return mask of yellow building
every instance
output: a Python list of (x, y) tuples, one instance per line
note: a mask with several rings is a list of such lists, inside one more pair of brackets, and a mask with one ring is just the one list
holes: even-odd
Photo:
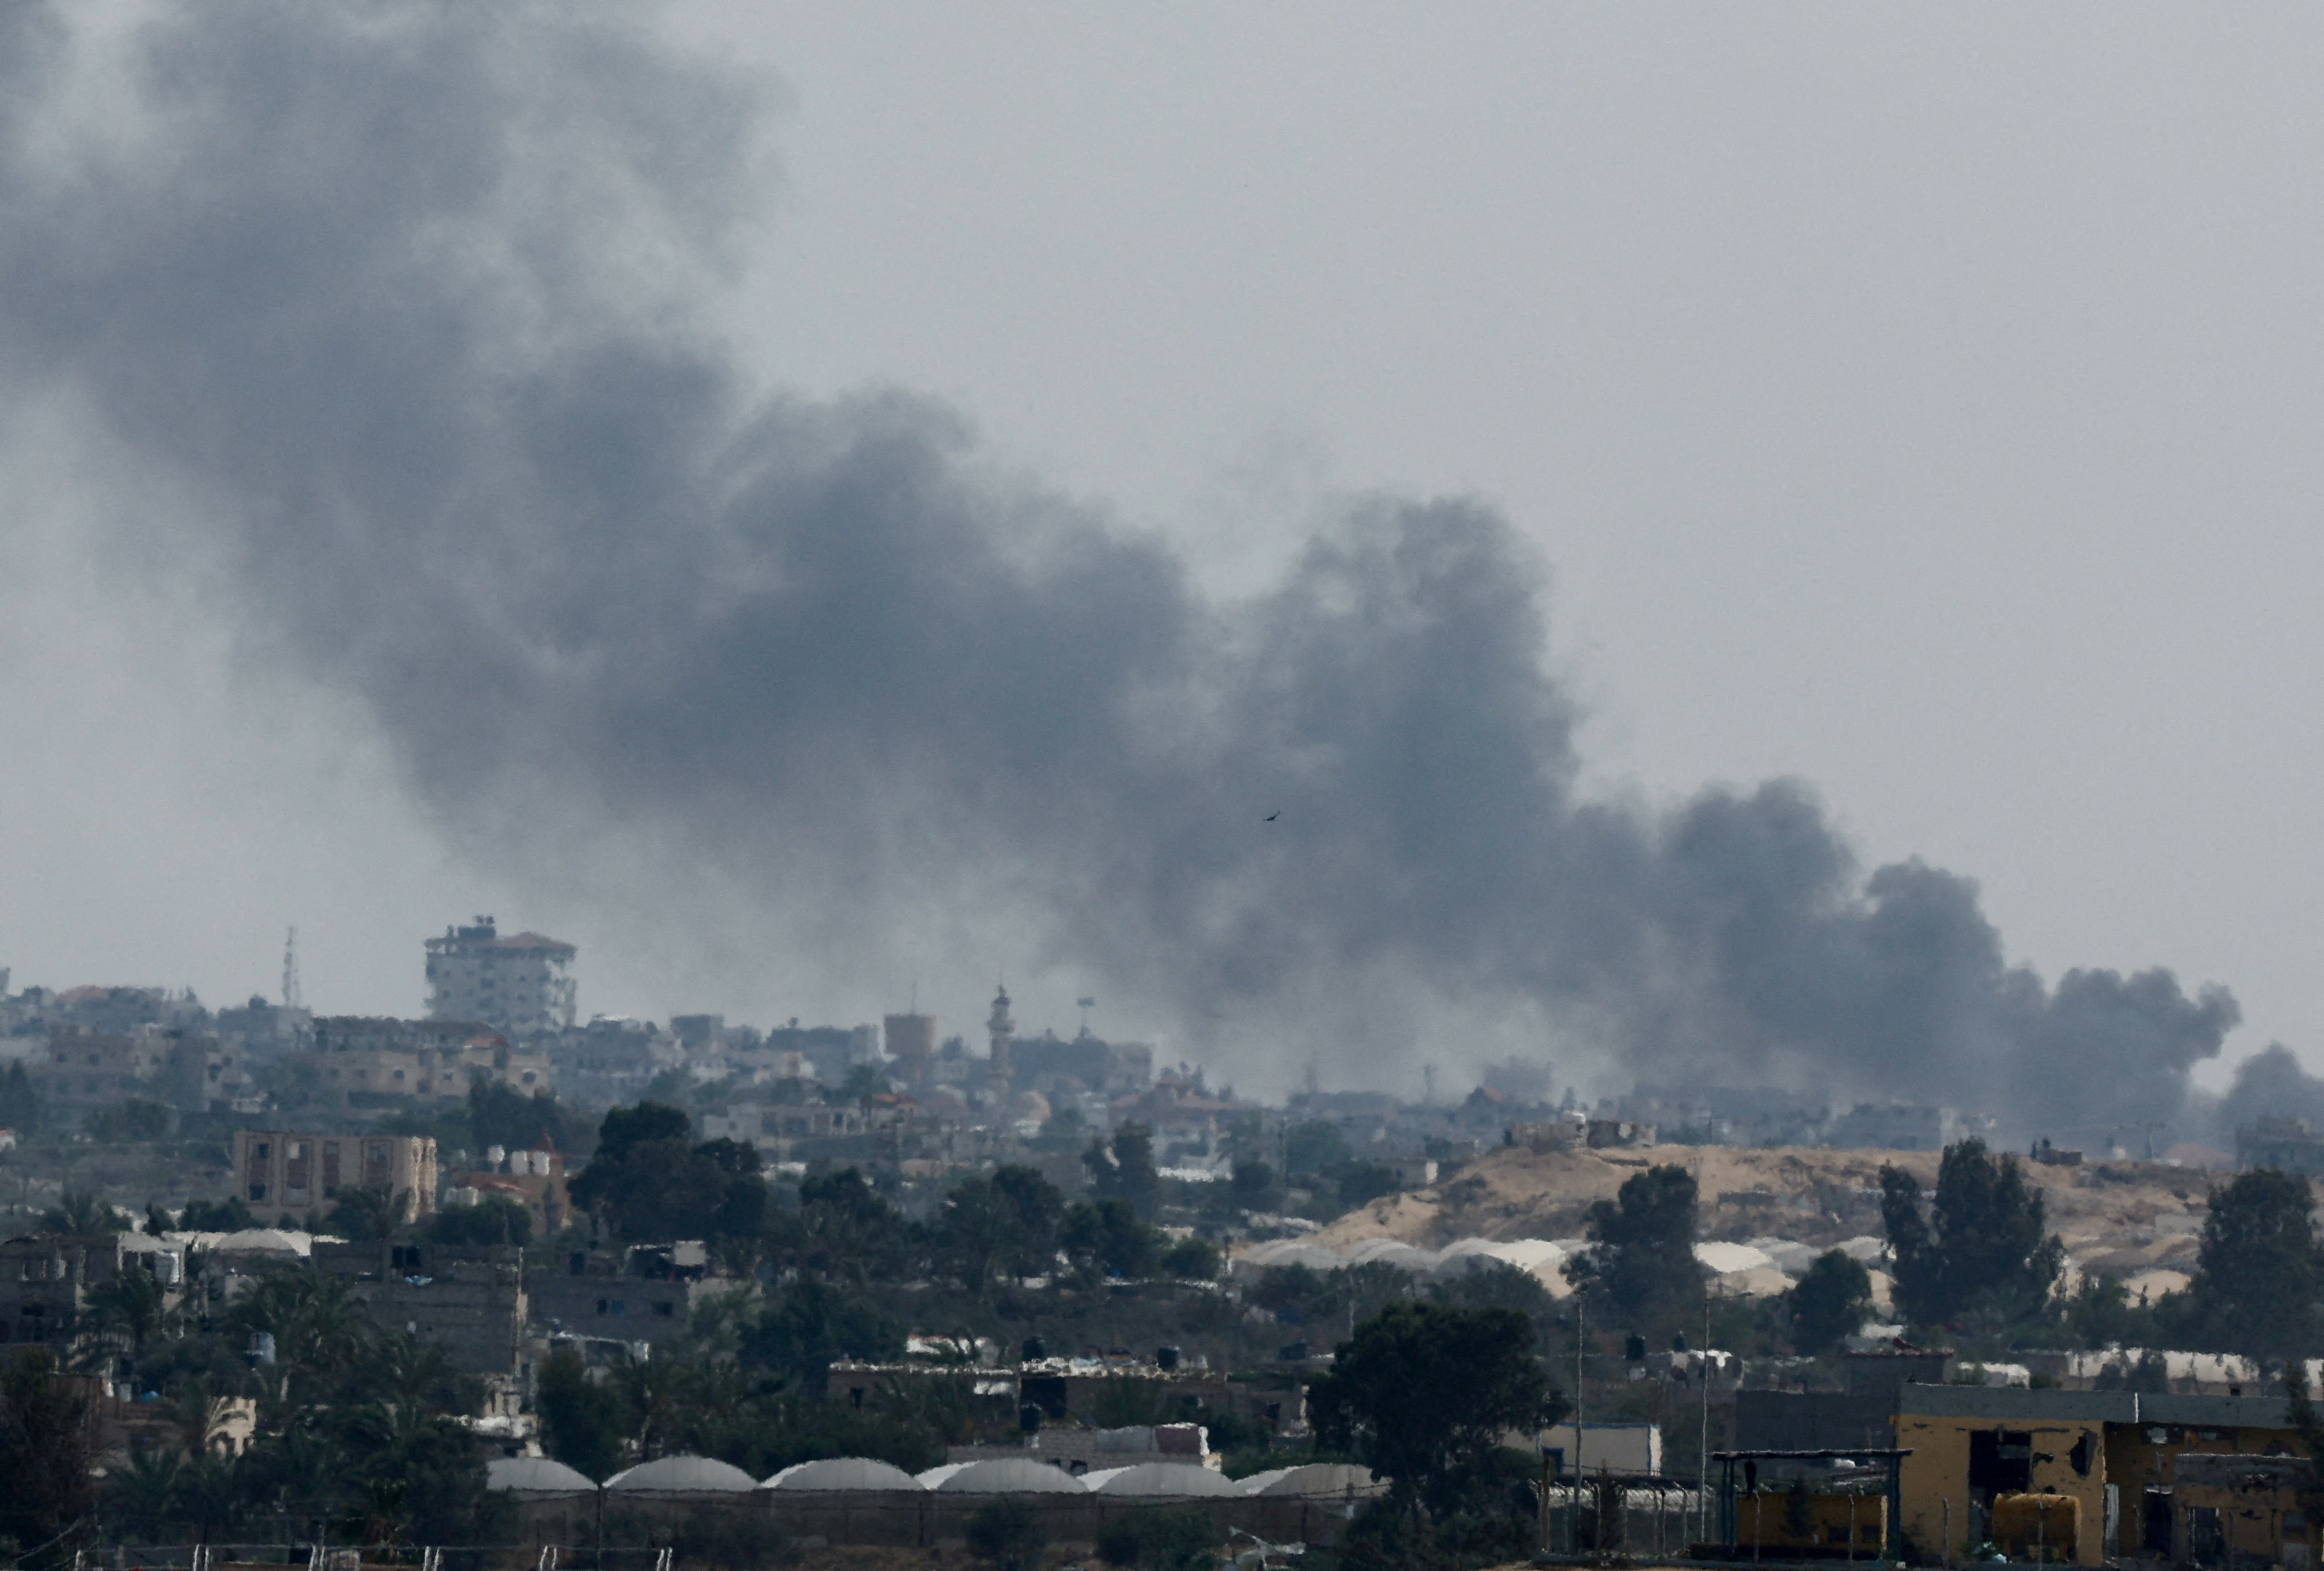
[[(2223, 1505), (2208, 1458), (2294, 1455), (2298, 1441), (2281, 1398), (1906, 1384), (1899, 1397), (1895, 1443), (1912, 1452), (1901, 1466), (1901, 1526), (1914, 1545), (1957, 1558), (1976, 1543), (2031, 1536), (2021, 1529), (2073, 1520), (2072, 1559), (2086, 1566), (2129, 1556), (2189, 1560), (2203, 1547)], [(2061, 1496), (2076, 1504), (2061, 1514), (2015, 1497)], [(2304, 1545), (2313, 1531), (2293, 1511), (2291, 1534)], [(2285, 1526), (2280, 1506), (2264, 1530), (2281, 1532)], [(2246, 1538), (2262, 1530), (2240, 1516)], [(2009, 1502), (1997, 1525), (1996, 1502)]]

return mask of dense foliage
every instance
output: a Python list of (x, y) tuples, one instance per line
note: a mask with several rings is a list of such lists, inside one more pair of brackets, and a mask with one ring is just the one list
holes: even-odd
[(1812, 1356), (1835, 1351), (1843, 1338), (1855, 1333), (1871, 1314), (1873, 1297), (1870, 1275), (1865, 1265), (1837, 1248), (1820, 1254), (1795, 1285), (1784, 1297), (1783, 1309), (1796, 1352)]
[(1615, 1201), (1595, 1201), (1586, 1215), (1586, 1233), (1596, 1247), (1566, 1264), (1565, 1274), (1600, 1321), (1646, 1332), (1665, 1333), (1692, 1326), (1700, 1317), (1706, 1275), (1692, 1254), (1698, 1228), (1698, 1191), (1694, 1177), (1683, 1167), (1665, 1164), (1631, 1176), (1622, 1183)]
[(1913, 1324), (1999, 1327), (2029, 1320), (2043, 1314), (2064, 1263), (2062, 1245), (2047, 1232), (2045, 1203), (2012, 1155), (1992, 1156), (1982, 1141), (1971, 1138), (1948, 1147), (1942, 1154), (1933, 1201), (1924, 1209), (1919, 1180), (1893, 1165), (1881, 1169), (1883, 1218), (1894, 1259), (1896, 1303)]
[(1500, 1307), (1472, 1309), (1406, 1300), (1392, 1302), (1357, 1328), (1354, 1337), (1338, 1348), (1332, 1369), (1308, 1390), (1311, 1419), (1323, 1447), (1355, 1452), (1390, 1481), (1398, 1501), (1440, 1517), (1456, 1514), (1507, 1431), (1527, 1432), (1559, 1417), (1566, 1407), (1535, 1350), (1536, 1327), (1521, 1314)]
[[(177, 1542), (241, 1536), (276, 1540), (323, 1525), (340, 1542), (477, 1543), (499, 1530), (500, 1500), (485, 1493), (481, 1444), (458, 1417), (477, 1410), (482, 1387), (451, 1367), (441, 1346), (377, 1328), (363, 1312), (349, 1281), (305, 1266), (272, 1272), (223, 1313), (161, 1318), (158, 1296), (139, 1301), (140, 1271), (120, 1272), (99, 1311), (115, 1318), (143, 1315), (133, 1341), (138, 1383), (157, 1392), (179, 1434), (177, 1445), (134, 1451), (128, 1465), (106, 1479), (103, 1506), (108, 1531), (136, 1542)], [(256, 1399), (257, 1433), (243, 1455), (230, 1456), (214, 1446), (226, 1398), (241, 1395)], [(256, 1331), (272, 1337), (276, 1361), (254, 1366), (244, 1355)]]
[(2240, 1174), (2211, 1197), (2200, 1247), (2199, 1264), (2182, 1318), (2191, 1341), (2270, 1360), (2312, 1353), (2324, 1340), (2324, 1254), (2316, 1237), (2313, 1193), (2307, 1178), (2262, 1169)]

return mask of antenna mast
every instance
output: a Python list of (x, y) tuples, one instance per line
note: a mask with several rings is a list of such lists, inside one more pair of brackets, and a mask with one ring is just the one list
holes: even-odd
[(281, 996), (283, 1008), (288, 1009), (300, 1008), (302, 1003), (296, 950), (297, 928), (293, 925), (288, 928), (282, 966)]

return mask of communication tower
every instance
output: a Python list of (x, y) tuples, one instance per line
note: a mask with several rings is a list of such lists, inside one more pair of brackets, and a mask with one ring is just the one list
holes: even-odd
[(281, 996), (282, 1006), (288, 1010), (303, 1006), (298, 967), (296, 944), (297, 928), (293, 925), (288, 928), (282, 966)]

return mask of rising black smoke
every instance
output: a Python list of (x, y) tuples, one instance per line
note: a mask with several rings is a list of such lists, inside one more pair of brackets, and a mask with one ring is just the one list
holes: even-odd
[(2072, 971), (2054, 988), (2008, 965), (1969, 881), (1913, 861), (1862, 874), (1811, 795), (1794, 784), (1710, 792), (1668, 814), (1579, 800), (1570, 701), (1545, 675), (1541, 571), (1500, 518), (1474, 502), (1374, 501), (1314, 540), (1271, 592), (1230, 603), (1197, 593), (1172, 551), (1055, 493), (990, 473), (957, 418), (927, 401), (888, 392), (834, 402), (753, 399), (728, 354), (688, 323), (688, 293), (715, 281), (753, 184), (752, 92), (622, 28), (496, 6), (205, 5), (162, 12), (130, 45), (132, 102), (100, 121), (59, 11), (17, 3), (0, 16), (0, 349), (10, 409), (60, 409), (178, 501), (151, 540), (223, 563), (254, 645), (363, 702), (447, 823), (508, 827), (512, 802), (551, 803), (560, 837), (633, 830), (872, 941), (907, 905), (994, 892), (1062, 962), (1168, 1014), (1194, 1040), (1281, 1032), (1280, 1060), (1337, 1051), (1364, 1065), (1447, 1011), (1622, 1054), (1653, 1079), (1799, 1084), (2012, 1110), (2065, 1130), (2178, 1115), (2192, 1063), (2216, 1054), (2237, 1009), (2223, 989), (2189, 997), (2168, 972)]

